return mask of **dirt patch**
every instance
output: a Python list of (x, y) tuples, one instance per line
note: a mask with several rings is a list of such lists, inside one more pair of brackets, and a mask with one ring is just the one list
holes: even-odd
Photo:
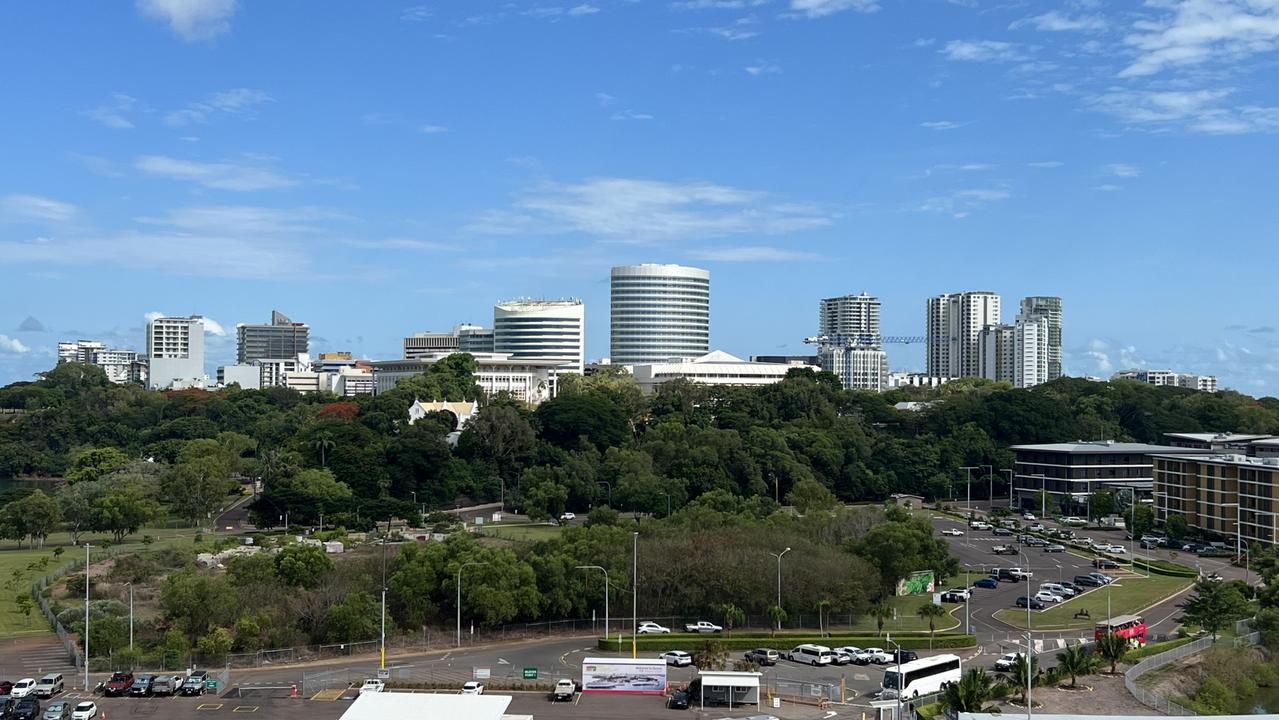
[[(1102, 710), (1109, 715), (1152, 715), (1154, 711), (1140, 703), (1127, 692), (1122, 675), (1089, 675), (1086, 681), (1091, 691), (1085, 691), (1082, 677), (1081, 684), (1074, 690), (1052, 686), (1034, 688), (1032, 692), (1036, 713), (1095, 715)], [(1026, 712), (1022, 709), (1014, 708), (1011, 703), (1001, 703), (1001, 710), (1013, 714)]]

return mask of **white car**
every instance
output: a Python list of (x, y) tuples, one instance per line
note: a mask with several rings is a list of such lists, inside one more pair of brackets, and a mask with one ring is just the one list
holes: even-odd
[(865, 648), (856, 658), (860, 658), (864, 657), (869, 663), (884, 665), (894, 662), (894, 656), (881, 648), (872, 648)]
[(375, 692), (379, 693), (385, 691), (385, 681), (378, 679), (367, 679), (364, 680), (360, 689), (361, 694), (368, 692)]
[(693, 661), (691, 655), (685, 651), (673, 650), (664, 653), (659, 656), (669, 666), (680, 667), (691, 666)]
[(95, 720), (98, 715), (98, 709), (95, 703), (91, 701), (85, 701), (76, 705), (71, 716), (73, 720)]
[(468, 681), (463, 686), (461, 692), (462, 695), (482, 695), (484, 692), (484, 685), (474, 681)]
[(668, 628), (664, 627), (654, 622), (648, 621), (639, 624), (637, 628), (637, 634), (667, 634), (672, 631)]
[(1013, 653), (1007, 653), (994, 662), (993, 670), (997, 672), (1006, 672), (1011, 671), (1018, 658), (1023, 655), (1020, 653), (1015, 652)]
[(971, 593), (970, 589), (963, 587), (956, 587), (950, 589), (946, 592), (962, 599), (963, 600), (971, 600)]
[(1022, 519), (1028, 521), (1035, 521), (1037, 520), (1036, 516), (1029, 512), (1027, 512), (1022, 514)]
[(36, 680), (32, 678), (25, 678), (14, 683), (10, 691), (11, 698), (22, 698), (28, 696), (33, 692), (36, 685)]
[(1105, 548), (1106, 551), (1115, 554), (1127, 554), (1127, 551), (1124, 545), (1111, 544)]
[(576, 517), (575, 513), (569, 512), (564, 512), (560, 517), (561, 522), (573, 521)]
[(965, 534), (963, 530), (956, 528), (948, 528), (941, 530), (941, 535), (954, 536), (962, 536)]
[(1064, 597), (1049, 591), (1041, 590), (1034, 595), (1034, 599), (1047, 603), (1060, 603), (1064, 601)]
[(1034, 532), (1045, 532), (1045, 526), (1041, 523), (1037, 522), (1028, 527), (1029, 531)]

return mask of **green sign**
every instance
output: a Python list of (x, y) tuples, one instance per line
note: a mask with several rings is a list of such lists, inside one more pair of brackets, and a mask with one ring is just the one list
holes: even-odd
[(214, 678), (206, 679), (206, 689), (216, 691), (218, 686), (218, 680)]
[(530, 680), (535, 680), (539, 678), (538, 672), (538, 668), (534, 667), (527, 667), (523, 669), (523, 679)]

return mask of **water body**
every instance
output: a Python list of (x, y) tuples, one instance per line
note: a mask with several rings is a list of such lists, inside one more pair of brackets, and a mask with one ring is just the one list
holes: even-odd
[(1261, 688), (1257, 694), (1248, 700), (1243, 709), (1244, 712), (1255, 714), (1264, 714), (1279, 713), (1279, 687), (1271, 687), (1267, 688)]

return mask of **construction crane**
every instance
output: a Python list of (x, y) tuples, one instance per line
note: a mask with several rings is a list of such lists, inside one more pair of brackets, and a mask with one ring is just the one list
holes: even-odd
[(812, 345), (823, 345), (841, 347), (874, 347), (886, 344), (948, 343), (955, 339), (944, 335), (930, 338), (926, 336), (883, 336), (870, 334), (828, 336), (824, 335), (806, 337), (803, 342)]

